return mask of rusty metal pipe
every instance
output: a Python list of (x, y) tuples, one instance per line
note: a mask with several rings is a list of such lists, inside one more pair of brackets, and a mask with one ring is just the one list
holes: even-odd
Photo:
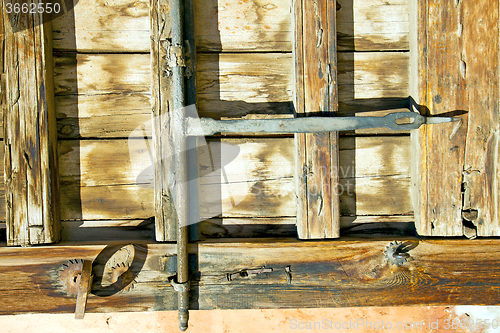
[(183, 8), (183, 0), (171, 0), (172, 47), (171, 54), (175, 59), (175, 63), (172, 69), (173, 81), (173, 126), (174, 130), (173, 139), (174, 143), (176, 172), (175, 177), (175, 204), (177, 212), (177, 283), (184, 286), (178, 289), (178, 310), (179, 328), (183, 331), (187, 330), (189, 315), (188, 311), (189, 303), (189, 290), (188, 285), (189, 281), (188, 262), (188, 228), (187, 213), (188, 209), (187, 190), (187, 169), (185, 125), (185, 85), (184, 80), (185, 62), (184, 57)]

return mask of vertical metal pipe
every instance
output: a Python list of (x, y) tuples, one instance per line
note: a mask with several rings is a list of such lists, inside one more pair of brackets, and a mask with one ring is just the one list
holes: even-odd
[[(188, 264), (188, 251), (187, 247), (188, 243), (187, 198), (187, 174), (186, 153), (185, 116), (185, 107), (184, 71), (183, 48), (184, 39), (183, 34), (183, 0), (171, 0), (172, 45), (172, 52), (176, 60), (173, 70), (173, 116), (174, 139), (176, 162), (176, 171), (175, 180), (176, 184), (175, 195), (176, 200), (175, 203), (178, 217), (177, 226), (177, 283), (186, 285), (189, 279)], [(178, 311), (179, 327), (183, 332), (187, 329), (189, 316), (188, 312), (189, 300), (188, 287), (179, 289), (178, 296)]]

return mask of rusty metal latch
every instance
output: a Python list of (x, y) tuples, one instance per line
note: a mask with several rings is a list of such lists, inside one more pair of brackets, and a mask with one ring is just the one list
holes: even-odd
[(261, 267), (263, 268), (251, 269), (246, 269), (231, 273), (227, 273), (225, 277), (219, 279), (219, 282), (226, 282), (231, 281), (237, 278), (243, 277), (248, 277), (252, 275), (256, 275), (264, 273), (269, 273), (273, 272), (273, 268), (269, 268)]
[(345, 131), (370, 128), (387, 128), (393, 130), (408, 130), (417, 129), (424, 124), (436, 124), (457, 121), (461, 119), (457, 117), (426, 117), (414, 112), (395, 112), (382, 117), (367, 116), (361, 117), (312, 117), (277, 119), (247, 119), (225, 120), (217, 120), (209, 118), (185, 118), (185, 124), (186, 136), (208, 136), (218, 133), (246, 133), (250, 132), (255, 133), (317, 133), (326, 132)]

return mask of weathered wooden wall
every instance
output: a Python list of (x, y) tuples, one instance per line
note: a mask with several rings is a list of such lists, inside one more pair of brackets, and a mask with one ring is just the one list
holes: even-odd
[[(291, 0), (281, 0), (248, 2), (234, 0), (224, 1), (211, 0), (207, 1), (195, 1), (196, 46), (200, 52), (241, 51), (292, 52), (292, 31)], [(125, 52), (148, 53), (150, 49), (149, 32), (149, 0), (116, 0), (96, 3), (91, 0), (79, 0), (71, 14), (62, 16), (54, 22), (54, 47), (59, 50), (97, 53), (108, 52)], [(374, 1), (364, 0), (337, 0), (337, 26), (339, 51), (352, 51), (409, 50), (409, 23), (408, 0), (378, 0)]]
[[(127, 139), (109, 140), (62, 141), (59, 145), (61, 174), (61, 219), (66, 220), (93, 220), (106, 219), (117, 221), (116, 225), (124, 224), (120, 220), (138, 219), (142, 221), (154, 215), (152, 177), (149, 184), (136, 185), (136, 176), (151, 165), (149, 160), (130, 160)], [(227, 183), (221, 187), (211, 181), (224, 179), (222, 174), (214, 174), (212, 178), (202, 176), (200, 186), (200, 211), (207, 217), (215, 216), (221, 204), (224, 217), (277, 219), (283, 217), (295, 218), (296, 210), (293, 155), (293, 138), (251, 138), (245, 139), (223, 139), (221, 142), (238, 146), (239, 154), (232, 162), (223, 167)], [(409, 137), (345, 137), (340, 140), (340, 209), (343, 216), (372, 216), (375, 220), (384, 215), (407, 216), (412, 214), (409, 176), (410, 168)], [(212, 165), (204, 165), (208, 159), (200, 155), (201, 170), (220, 170), (220, 161)], [(214, 197), (212, 193), (221, 193), (221, 197)], [(67, 222), (79, 226), (83, 222)], [(216, 209), (212, 216), (211, 209)]]
[[(56, 107), (60, 139), (85, 138), (128, 137), (133, 130), (151, 119), (149, 95), (150, 76), (149, 67), (149, 55), (115, 54), (102, 55), (82, 54), (56, 54), (55, 61)], [(291, 114), (292, 88), (291, 83), (292, 55), (281, 54), (199, 54), (197, 63), (198, 105), (200, 116), (221, 117), (239, 117), (249, 113), (266, 113)], [(385, 114), (384, 103), (392, 107), (403, 107), (402, 102), (397, 99), (408, 95), (408, 54), (403, 52), (366, 52), (359, 53), (339, 53), (339, 114), (345, 116), (368, 114)], [(382, 133), (383, 128), (359, 133)], [(389, 68), (391, 75), (386, 74)]]
[[(63, 236), (77, 235), (77, 226), (94, 234), (98, 226), (130, 226), (119, 230), (133, 238), (133, 226), (140, 224), (142, 229), (136, 233), (139, 238), (151, 233), (149, 218), (153, 216), (152, 188), (136, 185), (133, 175), (150, 166), (150, 160), (130, 161), (127, 139), (131, 132), (151, 119), (149, 15), (148, 1), (115, 0), (103, 4), (80, 0), (73, 10), (53, 21), (56, 107), (59, 137), (61, 189), (61, 209)], [(195, 29), (198, 55), (196, 65), (198, 108), (200, 115), (214, 117), (238, 117), (256, 113), (290, 116), (292, 97), (292, 66), (291, 1), (276, 0), (270, 3), (222, 2), (195, 2)], [(337, 4), (339, 115), (382, 115), (392, 111), (406, 110), (408, 92), (408, 16), (407, 1), (395, 0), (380, 2), (341, 0)], [(340, 139), (341, 184), (352, 189), (352, 193), (341, 195), (341, 223), (349, 224), (353, 221), (383, 221), (386, 215), (395, 215), (393, 221), (411, 221), (413, 212), (409, 194), (409, 141), (404, 132), (394, 137), (377, 136), (388, 132), (382, 129), (358, 131)], [(227, 167), (225, 172), (245, 166), (245, 175), (240, 170), (232, 176), (252, 179), (248, 184), (229, 183), (222, 190), (222, 202), (227, 203), (232, 195), (243, 198), (241, 206), (223, 212), (223, 217), (230, 223), (257, 218), (279, 225), (294, 223), (295, 211), (291, 173), (293, 166), (292, 137), (282, 139), (258, 138), (225, 139), (238, 145), (244, 154)], [(150, 127), (146, 126), (141, 136), (151, 136)], [(364, 161), (375, 161), (371, 169)], [(387, 198), (381, 205), (379, 198), (385, 194)], [(273, 160), (279, 158), (279, 171)], [(349, 137), (356, 134), (364, 135), (358, 138)]]

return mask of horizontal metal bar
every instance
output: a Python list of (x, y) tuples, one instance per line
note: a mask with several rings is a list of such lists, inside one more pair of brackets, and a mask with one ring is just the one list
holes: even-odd
[[(208, 136), (217, 133), (315, 133), (339, 131), (346, 131), (360, 129), (385, 127), (394, 130), (407, 130), (416, 129), (425, 123), (431, 123), (431, 118), (433, 124), (458, 120), (460, 118), (444, 117), (439, 117), (427, 118), (416, 113), (404, 112), (397, 112), (381, 117), (374, 117), (370, 116), (360, 117), (311, 117), (280, 119), (248, 119), (226, 120), (217, 120), (209, 118), (186, 118), (186, 136)], [(410, 121), (403, 123), (397, 123), (396, 121), (407, 117)]]

